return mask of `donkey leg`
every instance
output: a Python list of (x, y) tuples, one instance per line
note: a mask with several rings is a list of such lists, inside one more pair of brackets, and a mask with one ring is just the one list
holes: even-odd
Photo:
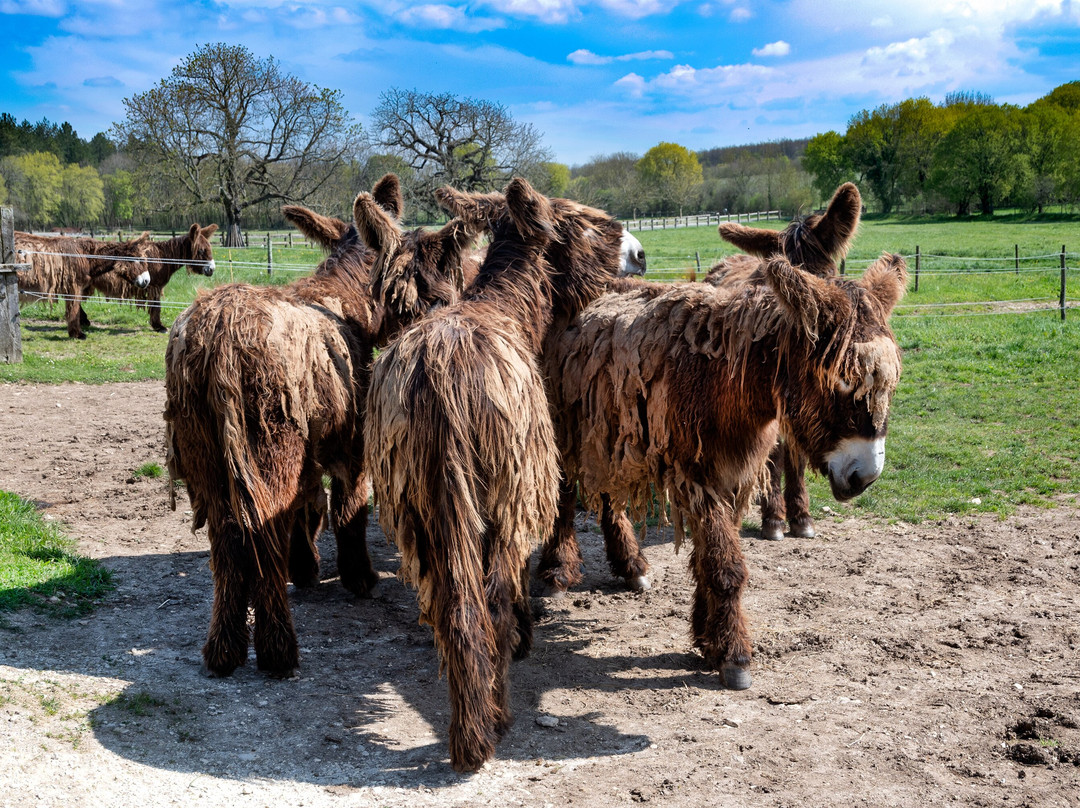
[(160, 297), (149, 301), (147, 305), (151, 327), (158, 332), (165, 332), (168, 330), (163, 324), (161, 318), (161, 304)]
[(288, 536), (288, 530), (292, 523), (291, 519), (279, 525), (267, 526), (263, 531), (252, 534), (252, 543), (258, 558), (259, 574), (252, 585), (251, 598), (254, 614), (254, 641), (258, 669), (278, 676), (289, 676), (299, 664), (298, 643), (287, 595), (287, 548), (281, 546), (281, 538)]
[(223, 521), (212, 518), (209, 525), (210, 561), (214, 584), (214, 598), (212, 615), (207, 640), (202, 650), (205, 667), (208, 673), (218, 676), (227, 676), (246, 661), (249, 642), (247, 619), (250, 580), (254, 571), (250, 562), (250, 547), (246, 545), (239, 524), (229, 517)]
[(577, 497), (575, 485), (563, 476), (560, 481), (558, 511), (552, 534), (543, 546), (539, 565), (538, 574), (549, 592), (556, 598), (562, 597), (569, 588), (581, 582), (583, 577), (581, 569), (583, 562), (577, 540), (574, 525)]
[(752, 651), (741, 601), (742, 591), (748, 578), (748, 572), (742, 552), (737, 527), (733, 519), (717, 507), (706, 514), (694, 531), (691, 564), (696, 584), (692, 620), (692, 627), (695, 645), (702, 651), (707, 661), (720, 668), (726, 687), (740, 691), (750, 686), (751, 678), (748, 672)]
[(520, 572), (520, 596), (514, 603), (514, 613), (516, 620), (516, 635), (513, 646), (512, 656), (516, 661), (527, 657), (531, 651), (533, 643), (533, 618), (531, 606), (529, 599), (529, 565), (527, 560)]
[(65, 319), (69, 338), (76, 339), (86, 339), (86, 335), (82, 330), (80, 326), (80, 321), (82, 313), (80, 294), (76, 293), (65, 303)]
[(601, 524), (608, 561), (613, 574), (624, 579), (629, 589), (637, 590), (649, 590), (651, 585), (647, 575), (649, 566), (641, 551), (631, 523), (624, 510), (617, 513), (613, 510), (608, 494), (602, 494)]
[(289, 578), (295, 586), (304, 588), (316, 585), (319, 581), (319, 555), (317, 541), (327, 510), (325, 493), (322, 487), (321, 474), (316, 473), (308, 480), (302, 495), (302, 502), (297, 509), (290, 536), (289, 553)]
[(367, 500), (367, 481), (365, 475), (358, 472), (354, 478), (345, 481), (334, 476), (331, 485), (331, 521), (337, 543), (338, 567), (342, 585), (351, 592), (360, 597), (372, 597), (376, 592), (379, 577), (371, 562), (366, 540), (366, 531), (368, 515)]
[(783, 444), (779, 439), (770, 452), (767, 462), (769, 481), (768, 491), (762, 493), (761, 506), (762, 523), (761, 532), (761, 538), (768, 540), (781, 540), (784, 536), (784, 524), (786, 513), (783, 495), (782, 474), (784, 467), (784, 459), (786, 455)]
[(488, 573), (485, 586), (494, 642), (492, 665), (494, 679), (492, 693), (497, 710), (494, 731), (500, 739), (513, 723), (509, 693), (509, 668), (512, 655), (518, 650), (520, 639), (518, 609), (521, 600), (512, 594), (523, 581), (527, 583), (527, 566), (524, 577), (521, 571), (509, 569), (509, 560), (502, 554), (496, 551), (490, 562), (491, 569)]
[(816, 534), (809, 508), (809, 498), (805, 480), (805, 472), (808, 462), (806, 456), (790, 443), (785, 441), (785, 496), (790, 532), (792, 536), (803, 538), (813, 538)]

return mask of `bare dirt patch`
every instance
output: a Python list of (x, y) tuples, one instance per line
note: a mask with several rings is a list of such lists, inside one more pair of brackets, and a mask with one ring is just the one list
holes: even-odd
[(743, 536), (752, 575), (746, 598), (757, 648), (750, 691), (726, 692), (687, 639), (690, 589), (686, 552), (676, 557), (669, 532), (651, 531), (647, 544), (655, 588), (645, 593), (626, 592), (606, 571), (598, 529), (582, 534), (586, 582), (560, 602), (534, 597), (538, 618), (534, 654), (511, 668), (516, 722), (488, 768), (469, 778), (451, 771), (446, 753), (447, 701), (428, 628), (417, 625), (415, 597), (395, 579), (396, 557), (373, 522), (369, 539), (384, 582), (375, 600), (356, 600), (337, 583), (332, 541), (323, 541), (323, 582), (291, 595), (303, 655), (299, 678), (283, 681), (266, 678), (250, 662), (229, 679), (207, 679), (200, 674), (200, 652), (211, 608), (206, 534), (192, 535), (184, 497), (172, 513), (162, 480), (133, 479), (133, 471), (146, 462), (163, 462), (160, 382), (97, 386), (0, 385), (0, 487), (38, 502), (45, 514), (64, 522), (84, 553), (104, 560), (118, 586), (90, 616), (66, 622), (25, 610), (7, 618), (0, 635), (0, 800), (2, 806), (305, 805), (327, 806), (570, 805), (910, 806), (934, 804), (1080, 806), (1080, 509), (1072, 499), (1053, 510), (1025, 510), (1010, 519), (956, 518), (911, 527), (847, 518), (819, 521), (819, 539), (770, 543)]

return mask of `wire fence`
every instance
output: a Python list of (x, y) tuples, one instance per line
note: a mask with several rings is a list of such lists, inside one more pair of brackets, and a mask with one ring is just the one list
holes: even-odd
[[(1013, 315), (1058, 311), (1064, 320), (1066, 309), (1080, 307), (1080, 299), (1068, 296), (1069, 279), (1077, 277), (1079, 253), (1059, 252), (1005, 258), (924, 254), (917, 250), (916, 255), (907, 257), (910, 277), (908, 298), (894, 308), (894, 317), (978, 317), (990, 315)], [(938, 293), (963, 291), (969, 287), (955, 285), (943, 290), (937, 281), (948, 278), (999, 278), (1009, 274), (1028, 286), (1041, 275), (1046, 278), (1042, 291), (1049, 292), (1052, 285), (1056, 294), (971, 300), (917, 301), (920, 283), (936, 283)], [(224, 283), (238, 280), (255, 281), (259, 275), (271, 275), (275, 272), (310, 274), (314, 269), (310, 263), (276, 262), (270, 249), (266, 261), (235, 260), (230, 257), (216, 260), (217, 275)], [(695, 263), (649, 269), (648, 277), (655, 280), (673, 282), (704, 278), (699, 257), (695, 256)], [(78, 299), (73, 295), (19, 290), (21, 300), (61, 302)], [(877, 258), (844, 260), (840, 268), (842, 274), (857, 277)], [(99, 296), (88, 298), (94, 302), (114, 305), (147, 304), (146, 300), (137, 296), (129, 298)], [(160, 300), (152, 303), (168, 310), (183, 310), (189, 303), (181, 301)], [(90, 256), (102, 260), (139, 262), (143, 259), (127, 256)], [(43, 255), (66, 256), (70, 254), (38, 251), (22, 251), (22, 255)], [(195, 264), (200, 262), (167, 259), (162, 263)]]

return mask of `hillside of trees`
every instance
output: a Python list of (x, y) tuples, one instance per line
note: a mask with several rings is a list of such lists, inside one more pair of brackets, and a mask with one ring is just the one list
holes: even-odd
[[(514, 121), (502, 105), (479, 100), (390, 89), (370, 117), (372, 131), (361, 131), (339, 103), (340, 94), (284, 75), (273, 59), (259, 59), (242, 47), (219, 44), (202, 47), (151, 90), (124, 100), (129, 115), (109, 131), (83, 140), (68, 123), (18, 121), (8, 113), (0, 113), (0, 203), (14, 206), (20, 228), (184, 228), (193, 221), (227, 223), (234, 239), (241, 228), (282, 228), (281, 203), (298, 202), (328, 214), (349, 217), (352, 197), (388, 170), (402, 177), (410, 221), (426, 221), (439, 214), (430, 203), (430, 188), (446, 182), (474, 190), (498, 189), (514, 174), (525, 176), (546, 193), (574, 198), (625, 218), (710, 211), (730, 213), (780, 209), (786, 216), (821, 206), (840, 183), (858, 182), (870, 211), (884, 213), (989, 215), (1000, 209), (1074, 212), (1080, 201), (1080, 80), (1064, 84), (1026, 107), (998, 103), (978, 93), (953, 93), (937, 104), (920, 97), (856, 113), (843, 133), (832, 131), (805, 138), (691, 151), (676, 143), (659, 143), (642, 155), (626, 152), (599, 155), (573, 168), (553, 161), (536, 129)], [(191, 82), (211, 83), (225, 70), (233, 86), (250, 87), (250, 95), (234, 98), (236, 106), (255, 111), (243, 128), (254, 133), (275, 131), (273, 116), (287, 114), (311, 136), (296, 144), (280, 143), (277, 159), (267, 162), (241, 142), (192, 137), (185, 122), (192, 114), (228, 116), (229, 105), (205, 103), (179, 115), (177, 102)], [(287, 110), (258, 96), (268, 85), (291, 103)], [(208, 116), (204, 132), (225, 131)]]

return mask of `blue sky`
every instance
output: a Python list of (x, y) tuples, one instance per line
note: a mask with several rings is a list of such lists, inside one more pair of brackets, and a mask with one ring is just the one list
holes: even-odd
[(535, 124), (558, 160), (575, 166), (599, 154), (627, 151), (639, 154), (661, 141), (674, 141), (694, 150), (843, 130), (857, 111), (922, 95), (936, 102), (953, 90), (986, 93), (1000, 103), (1026, 104), (1065, 82), (1080, 79), (1080, 0), (570, 0), (480, 0), (418, 3), (390, 0), (292, 2), (141, 0), (0, 0), (0, 30), (4, 30), (0, 107), (20, 119), (68, 121), (87, 139), (123, 117), (123, 98), (152, 87), (184, 57), (206, 42), (242, 43), (260, 57), (274, 55), (288, 71), (318, 85), (341, 90), (346, 107), (362, 125), (390, 87), (451, 93), (503, 103), (517, 120)]

